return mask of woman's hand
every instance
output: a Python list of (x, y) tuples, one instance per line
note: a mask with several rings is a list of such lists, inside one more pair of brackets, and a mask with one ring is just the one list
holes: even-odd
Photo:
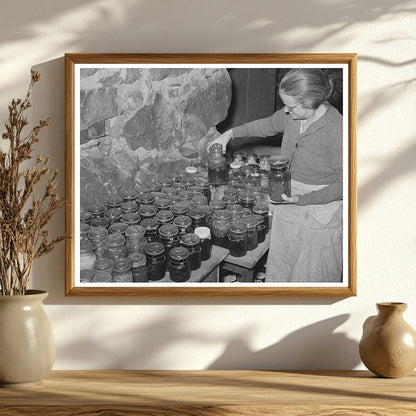
[(233, 138), (232, 131), (231, 129), (230, 129), (215, 139), (207, 145), (207, 151), (209, 151), (209, 149), (213, 144), (218, 143), (222, 145), (223, 153), (225, 153), (227, 145), (232, 138)]
[(282, 199), (286, 202), (290, 203), (294, 203), (295, 204), (299, 202), (299, 197), (298, 195), (290, 197), (289, 197), (284, 194), (282, 194)]

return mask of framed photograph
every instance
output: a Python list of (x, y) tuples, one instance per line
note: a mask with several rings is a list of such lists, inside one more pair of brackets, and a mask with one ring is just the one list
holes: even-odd
[(66, 296), (325, 296), (344, 297), (356, 295), (356, 54), (66, 54), (66, 233), (71, 237), (66, 243)]

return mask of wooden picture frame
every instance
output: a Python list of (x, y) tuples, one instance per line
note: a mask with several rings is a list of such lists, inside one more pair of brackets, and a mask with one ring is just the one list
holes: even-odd
[[(66, 205), (66, 234), (71, 237), (66, 243), (66, 275), (65, 292), (67, 296), (259, 296), (322, 296), (343, 297), (356, 296), (356, 100), (356, 54), (335, 53), (331, 54), (75, 54), (65, 54), (66, 120), (66, 177), (65, 181)], [(277, 74), (281, 69), (298, 67), (335, 68), (342, 72), (343, 96), (342, 94), (344, 131), (343, 138), (344, 181), (343, 202), (343, 268), (342, 281), (325, 283), (313, 282), (282, 283), (238, 282), (166, 283), (151, 282), (147, 283), (125, 283), (81, 282), (80, 275), (80, 199), (89, 197), (84, 181), (86, 177), (80, 178), (80, 156), (81, 142), (89, 143), (91, 130), (95, 135), (101, 128), (109, 128), (107, 105), (106, 101), (97, 110), (97, 101), (91, 100), (90, 107), (81, 111), (80, 98), (85, 91), (81, 91), (80, 76), (81, 70), (90, 70), (90, 78), (101, 70), (111, 70), (105, 80), (93, 81), (102, 88), (97, 95), (113, 94), (119, 73), (111, 72), (129, 68), (137, 70), (164, 68), (221, 68), (227, 71), (231, 68), (240, 69), (236, 73), (256, 69), (275, 68)], [(212, 279), (218, 277), (219, 269), (228, 255), (220, 252), (215, 260), (218, 264), (210, 265), (205, 272)], [(85, 119), (91, 111), (102, 114), (103, 121), (82, 130), (81, 119)], [(130, 97), (126, 94), (124, 103), (134, 106), (137, 97)], [(228, 272), (241, 276), (231, 265)], [(92, 181), (88, 183), (93, 192), (97, 192)], [(117, 115), (124, 110), (113, 108)], [(163, 77), (159, 77), (156, 82), (162, 82)], [(100, 137), (107, 137), (105, 130)], [(81, 197), (81, 184), (84, 190)], [(149, 92), (143, 90), (143, 96)], [(119, 119), (114, 121), (115, 126)]]

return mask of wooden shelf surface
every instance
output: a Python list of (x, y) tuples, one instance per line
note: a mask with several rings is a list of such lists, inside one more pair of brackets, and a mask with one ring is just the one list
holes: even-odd
[(53, 371), (40, 386), (0, 389), (0, 415), (84, 415), (143, 415), (152, 416), (191, 415), (206, 416), (217, 415), (260, 416), (264, 415), (307, 416), (315, 415), (324, 416), (355, 416), (372, 415), (401, 416), (416, 415), (416, 372), (402, 379), (389, 379), (379, 378), (366, 371), (248, 371), (230, 370), (224, 371), (211, 370), (207, 371)]

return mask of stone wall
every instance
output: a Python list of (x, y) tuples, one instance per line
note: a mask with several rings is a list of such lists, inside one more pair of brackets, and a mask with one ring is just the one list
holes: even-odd
[(206, 143), (219, 135), (215, 126), (226, 118), (231, 98), (231, 81), (226, 69), (210, 68), (146, 68), (134, 69), (118, 68), (106, 69), (81, 69), (80, 84), (80, 161), (81, 208), (85, 208), (90, 203), (105, 200), (108, 195), (118, 193), (121, 188), (132, 188), (137, 182), (144, 182), (158, 174), (164, 174), (182, 170), (189, 164), (189, 158), (197, 151), (201, 157), (206, 157)]

